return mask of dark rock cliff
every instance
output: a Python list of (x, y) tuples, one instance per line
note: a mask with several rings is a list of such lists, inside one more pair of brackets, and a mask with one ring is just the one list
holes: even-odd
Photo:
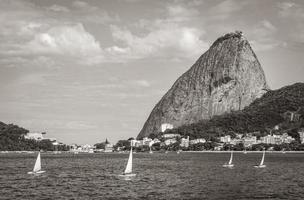
[(218, 115), (235, 110), (240, 110), (247, 106), (257, 98), (261, 97), (268, 89), (264, 72), (259, 62), (248, 41), (244, 38), (240, 32), (226, 34), (214, 42), (208, 51), (203, 54), (190, 69), (181, 76), (177, 80), (170, 89), (155, 106), (138, 136), (140, 138), (147, 136), (152, 133), (160, 132), (161, 124), (166, 123), (172, 124), (174, 127), (197, 122), (202, 119), (209, 119), (215, 115)]

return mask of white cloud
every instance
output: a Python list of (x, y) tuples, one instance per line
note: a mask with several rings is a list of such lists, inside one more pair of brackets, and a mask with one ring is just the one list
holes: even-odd
[(193, 19), (193, 18), (199, 14), (199, 13), (196, 9), (190, 8), (192, 9), (183, 6), (181, 5), (171, 5), (167, 7), (168, 17), (168, 19), (172, 21), (181, 22)]
[(66, 128), (71, 129), (81, 130), (96, 129), (97, 127), (97, 126), (87, 122), (79, 121), (71, 121), (66, 124)]
[(137, 80), (133, 82), (135, 83), (135, 84), (141, 87), (149, 87), (152, 85), (146, 80)]
[(170, 5), (166, 7), (166, 16), (163, 18), (157, 18), (153, 20), (141, 19), (135, 26), (142, 30), (140, 34), (136, 34), (137, 30), (134, 30), (128, 27), (120, 27), (116, 25), (111, 25), (111, 30), (112, 36), (116, 44), (106, 49), (109, 54), (120, 59), (118, 60), (139, 59), (147, 57), (155, 57), (169, 59), (194, 59), (206, 50), (209, 46), (202, 38), (204, 35), (204, 31), (200, 29), (191, 26), (188, 22), (197, 17), (198, 11), (192, 8), (178, 4), (176, 5)]
[(226, 19), (231, 16), (231, 14), (238, 11), (242, 9), (243, 7), (247, 2), (243, 1), (229, 0), (225, 0), (215, 6), (209, 10), (209, 13), (211, 13), (213, 18), (217, 19), (221, 19), (222, 20)]
[(52, 5), (50, 8), (49, 6), (49, 10), (57, 12), (69, 12), (70, 10), (66, 7), (59, 5), (56, 4)]
[(250, 42), (251, 46), (252, 46), (254, 51), (265, 51), (270, 50), (279, 46), (280, 46), (280, 43), (279, 42), (271, 41), (259, 41), (253, 40), (251, 41)]
[(102, 61), (102, 50), (98, 41), (88, 32), (84, 28), (82, 24), (78, 24), (74, 25), (65, 25), (53, 27), (41, 33), (37, 33), (34, 38), (34, 39), (30, 41), (21, 49), (25, 54), (29, 53), (39, 55), (39, 54), (46, 55), (54, 54), (66, 57), (67, 56), (73, 57), (78, 60), (82, 60), (86, 63), (97, 63)]
[(277, 29), (272, 23), (267, 20), (263, 20), (259, 22), (253, 29), (253, 33), (256, 37), (261, 38), (265, 37), (269, 37), (273, 36), (273, 35), (277, 30)]

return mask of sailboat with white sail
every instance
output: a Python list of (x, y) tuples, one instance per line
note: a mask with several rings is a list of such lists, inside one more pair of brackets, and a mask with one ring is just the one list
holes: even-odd
[(150, 148), (149, 152), (150, 154), (154, 154), (153, 153), (151, 146), (150, 146), (149, 150)]
[(247, 152), (246, 147), (243, 152), (243, 154), (247, 154)]
[(46, 171), (42, 171), (41, 168), (41, 159), (40, 152), (39, 152), (34, 166), (33, 171), (27, 173), (30, 174), (41, 174), (45, 172)]
[(132, 177), (137, 175), (134, 173), (132, 173), (133, 159), (133, 155), (132, 146), (129, 154), (129, 156), (128, 161), (125, 169), (123, 173), (123, 174), (119, 175), (121, 176), (126, 177)]
[(229, 168), (233, 168), (234, 166), (233, 162), (232, 164), (233, 156), (233, 151), (231, 151), (231, 154), (229, 162), (224, 164), (223, 167)]
[(263, 154), (261, 161), (259, 165), (256, 165), (253, 167), (258, 168), (265, 168), (266, 166), (264, 163), (265, 155), (265, 151), (264, 149)]

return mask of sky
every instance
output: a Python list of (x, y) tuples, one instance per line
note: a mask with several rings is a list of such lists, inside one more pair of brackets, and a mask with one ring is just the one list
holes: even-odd
[(177, 78), (190, 68), (200, 55), (204, 53), (217, 38), (227, 33), (241, 30), (252, 46), (265, 72), (268, 83), (273, 90), (297, 82), (304, 82), (304, 1), (280, 0), (169, 0), (92, 0), (88, 1), (70, 0), (0, 0), (0, 121), (17, 124), (33, 132), (47, 132), (46, 137), (54, 137), (67, 144), (93, 144), (107, 140), (114, 143), (120, 139), (136, 137), (154, 106), (171, 86)]

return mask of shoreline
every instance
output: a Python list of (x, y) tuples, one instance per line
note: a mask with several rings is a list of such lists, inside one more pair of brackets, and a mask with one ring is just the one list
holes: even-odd
[[(232, 153), (230, 152), (239, 153), (243, 153), (244, 155), (244, 151), (181, 151), (181, 153)], [(38, 152), (39, 151), (0, 151), (0, 154), (21, 153), (31, 154)], [(282, 154), (287, 153), (304, 153), (304, 151), (265, 151), (267, 153), (278, 153)], [(62, 154), (60, 153), (67, 154), (74, 154), (74, 152), (69, 151), (65, 151), (57, 152), (50, 151), (46, 152), (42, 152), (40, 153), (53, 154)], [(82, 152), (78, 152), (81, 154), (104, 154), (113, 153), (117, 153), (121, 154), (122, 153), (127, 153), (125, 152), (100, 152), (96, 153)], [(263, 151), (245, 151), (248, 153), (263, 153)], [(154, 153), (161, 154), (166, 154), (163, 152), (154, 151)], [(176, 151), (168, 151), (168, 153), (176, 153)], [(138, 153), (148, 153), (149, 155), (149, 152), (135, 152)]]

